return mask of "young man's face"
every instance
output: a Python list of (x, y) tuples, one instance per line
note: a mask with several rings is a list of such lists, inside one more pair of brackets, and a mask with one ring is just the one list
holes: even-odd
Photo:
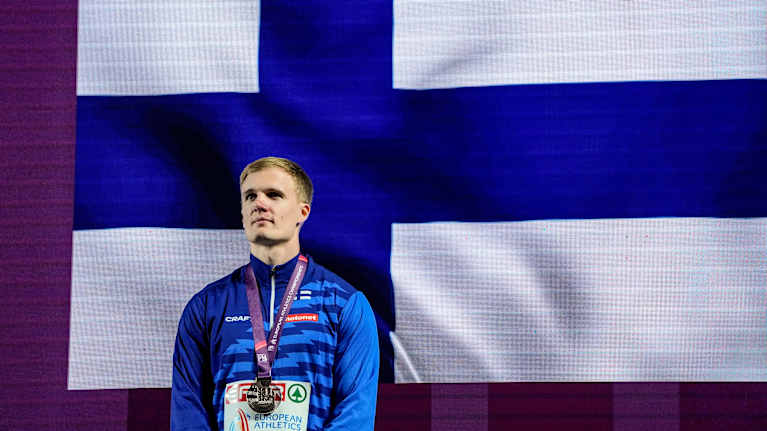
[(299, 200), (295, 183), (292, 177), (282, 169), (276, 168), (267, 168), (257, 172), (248, 174), (241, 187), (241, 212), (243, 225), (247, 239), (251, 243), (270, 246), (298, 239), (298, 233), (301, 225), (309, 215), (310, 209), (309, 205)]

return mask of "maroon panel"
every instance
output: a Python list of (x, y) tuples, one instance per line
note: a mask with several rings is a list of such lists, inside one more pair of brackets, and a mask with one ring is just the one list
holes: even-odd
[(678, 431), (680, 426), (679, 403), (679, 383), (652, 382), (648, 383), (614, 383), (613, 388), (613, 422), (615, 431), (642, 431), (646, 430), (663, 431)]
[(431, 429), (443, 431), (462, 431), (468, 429), (488, 429), (488, 383), (475, 383), (473, 384), (437, 384), (431, 385)]
[(410, 431), (422, 431), (430, 429), (431, 395), (430, 385), (422, 384), (380, 384), (377, 403), (376, 420), (375, 430)]
[(165, 430), (170, 428), (170, 397), (171, 393), (170, 389), (136, 389), (128, 391), (128, 418), (127, 431)]
[(767, 430), (767, 386), (763, 383), (688, 383), (680, 385), (680, 431), (693, 431), (726, 430), (730, 431)]
[(0, 325), (3, 334), (0, 350), (4, 363), (0, 371), (0, 429), (19, 429), (114, 430), (125, 430), (127, 395), (125, 391), (66, 391), (68, 345), (75, 136), (76, 0), (11, 0), (0, 4), (0, 188), (0, 286), (2, 306)]
[(506, 383), (489, 385), (489, 423), (488, 429), (533, 429), (537, 431), (554, 430), (569, 430), (612, 431), (613, 421), (612, 384), (579, 383)]

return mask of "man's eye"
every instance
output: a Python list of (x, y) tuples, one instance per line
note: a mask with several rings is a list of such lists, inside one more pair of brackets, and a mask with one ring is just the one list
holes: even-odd
[(256, 195), (252, 193), (250, 193), (246, 195), (246, 200), (247, 200), (251, 201), (255, 199)]
[(273, 199), (274, 199), (278, 198), (282, 196), (279, 192), (270, 192), (266, 195), (269, 197)]

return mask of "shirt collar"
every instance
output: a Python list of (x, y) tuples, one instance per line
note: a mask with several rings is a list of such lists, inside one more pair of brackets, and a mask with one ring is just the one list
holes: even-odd
[(275, 287), (282, 288), (286, 286), (298, 261), (298, 254), (293, 258), (284, 264), (273, 266), (266, 264), (251, 254), (250, 259), (250, 263), (253, 269), (255, 277), (260, 288), (270, 288), (272, 271), (274, 271), (275, 283)]

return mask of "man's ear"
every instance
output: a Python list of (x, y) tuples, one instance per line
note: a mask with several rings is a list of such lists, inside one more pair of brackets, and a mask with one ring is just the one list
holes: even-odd
[(300, 209), (300, 217), (299, 221), (296, 225), (300, 225), (304, 223), (308, 217), (311, 211), (311, 206), (307, 203), (302, 203)]

